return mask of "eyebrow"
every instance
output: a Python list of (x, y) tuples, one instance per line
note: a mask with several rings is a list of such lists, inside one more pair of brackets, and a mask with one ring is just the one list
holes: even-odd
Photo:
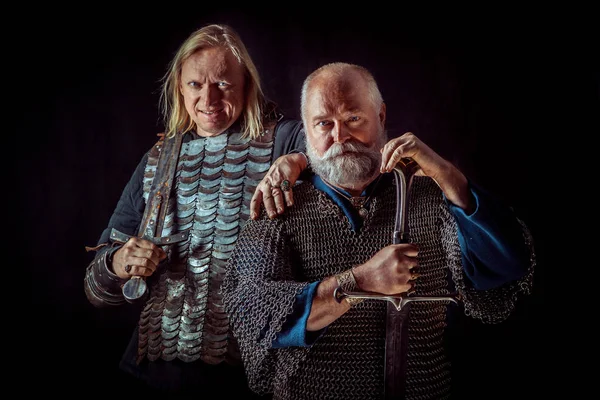
[[(359, 107), (352, 107), (344, 112), (344, 113), (355, 114), (363, 114), (362, 109)], [(316, 121), (330, 118), (328, 113), (324, 113), (322, 114), (318, 114), (314, 116), (311, 120), (312, 122)]]
[(311, 118), (312, 123), (313, 122), (325, 119), (327, 118), (327, 114), (318, 114), (320, 115), (315, 115), (315, 116)]

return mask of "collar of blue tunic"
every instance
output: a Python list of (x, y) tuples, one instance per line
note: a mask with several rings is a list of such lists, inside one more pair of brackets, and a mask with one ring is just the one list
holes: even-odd
[[(349, 200), (324, 183), (321, 177), (313, 173), (310, 178), (311, 183), (319, 190), (323, 192), (340, 207), (350, 222), (353, 231), (358, 231), (362, 228), (363, 220), (358, 213), (358, 212), (351, 204)], [(361, 194), (361, 196), (374, 196), (393, 182), (393, 173), (384, 173), (370, 184), (367, 187)], [(349, 192), (339, 187), (335, 187), (341, 192), (349, 196), (351, 196)], [(371, 205), (371, 200), (365, 206), (365, 208), (369, 209)]]

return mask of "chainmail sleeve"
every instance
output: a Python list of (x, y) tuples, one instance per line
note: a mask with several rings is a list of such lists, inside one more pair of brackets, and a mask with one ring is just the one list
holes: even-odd
[(287, 365), (291, 370), (296, 367), (307, 351), (303, 348), (272, 349), (272, 344), (285, 323), (287, 315), (292, 313), (296, 297), (309, 283), (294, 281), (290, 251), (286, 246), (284, 228), (281, 218), (269, 220), (263, 211), (260, 220), (249, 220), (240, 234), (235, 248), (227, 264), (227, 270), (222, 287), (223, 301), (226, 312), (229, 314), (231, 330), (239, 344), (247, 375), (250, 388), (260, 394), (272, 392), (274, 380), (285, 378), (288, 374), (276, 374), (276, 365)]
[[(507, 319), (513, 311), (519, 296), (530, 294), (533, 281), (533, 276), (536, 260), (531, 233), (525, 224), (519, 219), (522, 230), (523, 238), (530, 252), (530, 262), (527, 271), (520, 279), (505, 284), (493, 289), (483, 290), (475, 290), (466, 278), (462, 267), (460, 247), (456, 246), (456, 243), (444, 241), (443, 245), (451, 260), (449, 264), (454, 284), (463, 301), (465, 314), (489, 324), (499, 323)], [(454, 218), (446, 206), (442, 206), (443, 230), (447, 231), (444, 237), (456, 237), (457, 226)]]

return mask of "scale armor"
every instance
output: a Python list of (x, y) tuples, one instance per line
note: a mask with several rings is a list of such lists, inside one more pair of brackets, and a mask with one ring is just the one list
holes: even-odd
[[(199, 359), (208, 364), (224, 362), (239, 364), (239, 351), (230, 334), (228, 321), (219, 291), (224, 275), (226, 262), (231, 253), (241, 227), (249, 217), (249, 207), (253, 192), (270, 167), (273, 145), (272, 134), (266, 134), (256, 140), (245, 139), (238, 133), (193, 139), (182, 146), (163, 231), (156, 234), (165, 236), (188, 231), (188, 240), (169, 246), (167, 263), (163, 262), (156, 273), (147, 279), (150, 295), (141, 314), (139, 322), (138, 364), (145, 356), (151, 361), (180, 359), (188, 363)], [(144, 196), (147, 201), (161, 148), (160, 141), (150, 153), (144, 177)]]

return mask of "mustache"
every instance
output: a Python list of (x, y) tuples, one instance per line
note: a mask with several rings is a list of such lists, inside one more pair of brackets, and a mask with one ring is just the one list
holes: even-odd
[(351, 141), (347, 141), (342, 143), (333, 143), (320, 159), (324, 161), (330, 160), (336, 157), (341, 156), (347, 153), (363, 153), (371, 148), (359, 142)]

